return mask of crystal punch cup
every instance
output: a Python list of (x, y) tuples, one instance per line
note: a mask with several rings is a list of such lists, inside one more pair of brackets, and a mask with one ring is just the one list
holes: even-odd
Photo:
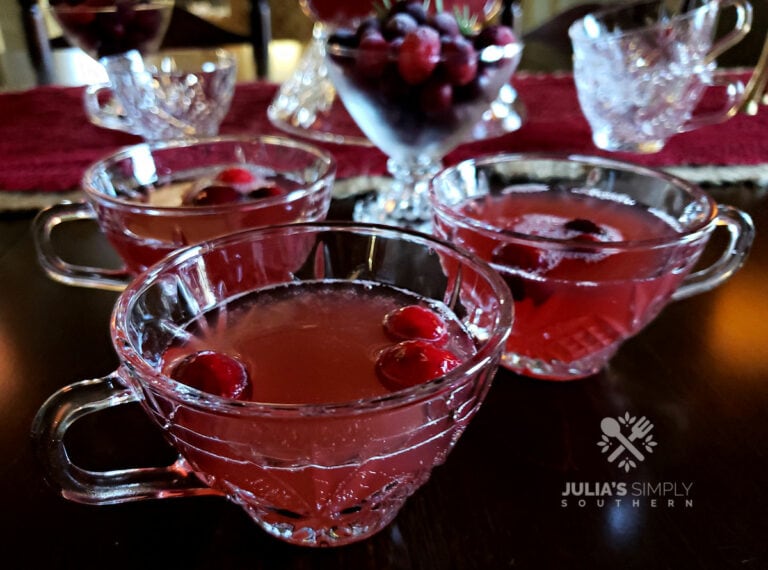
[[(486, 396), (512, 322), (511, 296), (501, 277), (479, 258), (432, 237), (384, 226), (308, 223), (247, 230), (175, 252), (135, 280), (118, 298), (111, 323), (112, 340), (121, 364), (115, 372), (103, 378), (83, 381), (63, 388), (49, 398), (37, 414), (31, 431), (49, 476), (67, 499), (90, 504), (111, 504), (151, 498), (213, 494), (225, 496), (243, 508), (267, 533), (291, 543), (310, 546), (340, 545), (365, 538), (387, 526), (410, 495), (427, 481), (434, 466), (442, 464)], [(441, 305), (455, 316), (460, 335), (471, 339), (472, 349), (457, 367), (429, 381), (367, 397), (306, 403), (269, 403), (282, 398), (280, 393), (268, 401), (236, 400), (207, 393), (175, 380), (164, 372), (163, 361), (170, 347), (186, 342), (189, 330), (204, 330), (204, 341), (216, 327), (231, 335), (245, 322), (252, 336), (261, 333), (264, 318), (237, 320), (236, 306), (252, 292), (277, 287), (315, 286), (319, 283), (356, 287), (351, 303), (359, 310), (373, 288), (386, 287)], [(93, 473), (72, 465), (65, 446), (67, 429), (78, 417), (137, 400), (179, 453), (178, 461), (167, 467)], [(314, 383), (328, 372), (341, 385), (356, 381), (329, 363), (336, 355), (301, 363), (304, 345), (293, 345), (294, 356), (277, 365), (306, 367), (305, 379)], [(285, 373), (266, 377), (263, 367), (261, 382), (283, 390)], [(335, 335), (333, 323), (321, 336)], [(259, 315), (271, 313), (274, 305), (267, 305)]]
[[(746, 0), (709, 1), (654, 0), (624, 4), (599, 10), (573, 23), (569, 30), (574, 56), (574, 79), (581, 108), (591, 127), (595, 145), (603, 150), (647, 153), (660, 151), (670, 136), (725, 121), (735, 114), (743, 99), (744, 84), (715, 74), (715, 58), (738, 42), (749, 32), (752, 19), (751, 5)], [(695, 109), (709, 87), (716, 87), (727, 95), (719, 109)], [(733, 7), (736, 14), (732, 29), (718, 38), (716, 34), (718, 19), (727, 7)]]
[[(444, 170), (434, 180), (432, 197), (437, 235), (471, 251), (488, 261), (505, 278), (515, 299), (515, 325), (506, 346), (502, 366), (524, 375), (558, 381), (586, 377), (601, 370), (625, 340), (639, 332), (670, 302), (712, 289), (730, 277), (741, 266), (753, 241), (754, 229), (750, 217), (736, 208), (715, 203), (710, 196), (695, 185), (662, 172), (622, 162), (592, 157), (506, 154), (468, 160)], [(717, 260), (693, 270), (713, 231), (720, 226), (726, 229), (730, 239)]]
[(221, 123), (229, 110), (234, 93), (237, 69), (234, 54), (222, 49), (202, 50), (171, 50), (152, 55), (143, 56), (136, 50), (101, 58), (99, 62), (104, 66), (109, 80), (108, 84), (89, 86), (84, 93), (85, 110), (91, 122), (101, 127), (123, 131), (140, 136), (147, 141), (155, 141), (211, 137), (217, 135)]
[[(234, 136), (183, 142), (141, 144), (126, 148), (92, 165), (84, 174), (82, 185), (87, 202), (58, 204), (41, 211), (35, 219), (33, 231), (40, 264), (51, 278), (66, 284), (106, 289), (121, 290), (131, 278), (175, 249), (237, 230), (285, 223), (323, 220), (328, 211), (336, 168), (335, 162), (330, 154), (312, 145), (280, 137), (240, 137)], [(103, 233), (126, 266), (120, 269), (81, 266), (65, 261), (57, 254), (53, 232), (58, 225), (81, 219), (96, 219)], [(251, 199), (191, 204), (184, 198), (199, 186), (220, 185), (216, 178), (232, 168), (236, 172), (246, 168), (257, 185), (266, 184), (268, 189), (279, 189), (273, 194), (267, 193)]]

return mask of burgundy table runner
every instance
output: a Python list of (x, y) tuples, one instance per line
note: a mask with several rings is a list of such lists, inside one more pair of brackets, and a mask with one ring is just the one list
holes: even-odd
[[(449, 164), (468, 157), (495, 152), (560, 152), (603, 155), (656, 167), (684, 167), (684, 173), (694, 172), (699, 166), (711, 173), (719, 168), (732, 171), (725, 179), (748, 179), (762, 177), (768, 170), (768, 112), (763, 108), (757, 116), (738, 115), (727, 122), (674, 137), (663, 151), (653, 155), (611, 154), (598, 151), (592, 142), (589, 128), (579, 108), (572, 77), (568, 74), (556, 75), (519, 75), (512, 80), (526, 109), (525, 121), (518, 131), (496, 138), (463, 145), (447, 156), (445, 162)], [(42, 203), (60, 197), (61, 193), (77, 189), (81, 175), (89, 164), (123, 146), (140, 142), (138, 137), (93, 126), (87, 119), (82, 104), (82, 88), (42, 87), (26, 91), (0, 94), (0, 207), (13, 208), (13, 197), (21, 197), (18, 203), (33, 207), (38, 196)], [(271, 125), (265, 112), (277, 89), (277, 85), (264, 83), (238, 84), (231, 109), (222, 125), (221, 133), (283, 133)], [(385, 173), (386, 157), (375, 148), (329, 144), (322, 144), (336, 156), (339, 165), (338, 178)]]

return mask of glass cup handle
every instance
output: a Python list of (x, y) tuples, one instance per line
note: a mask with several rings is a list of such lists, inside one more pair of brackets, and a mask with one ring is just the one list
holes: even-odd
[(724, 9), (732, 6), (736, 12), (736, 18), (733, 29), (716, 41), (707, 55), (705, 60), (707, 64), (711, 63), (720, 55), (743, 39), (750, 32), (753, 18), (753, 9), (751, 4), (744, 0), (720, 0), (718, 8), (720, 12)]
[[(701, 114), (691, 119), (681, 128), (681, 132), (691, 131), (703, 126), (714, 124), (725, 121), (737, 114), (744, 104), (746, 89), (744, 82), (737, 80), (729, 80), (725, 78), (716, 78), (710, 82), (710, 87), (721, 87), (725, 89), (727, 94), (727, 102), (718, 110)], [(733, 29), (717, 40), (714, 44), (704, 60), (703, 68), (713, 67), (715, 58), (742, 40), (750, 32), (753, 16), (752, 5), (744, 0), (724, 0), (719, 3), (718, 11), (732, 6), (736, 12), (736, 17)]]
[[(710, 86), (726, 88), (727, 100), (719, 110), (701, 114), (688, 121), (682, 128), (683, 132), (691, 131), (703, 126), (714, 124), (725, 121), (737, 114), (744, 104), (746, 89), (745, 84), (739, 80), (732, 81), (725, 78), (715, 78)], [(715, 42), (706, 57), (703, 64), (704, 68), (712, 67), (716, 58), (724, 52), (742, 40), (750, 32), (753, 16), (752, 5), (744, 0), (722, 0), (717, 8), (721, 11), (728, 7), (733, 7), (736, 12), (736, 18), (733, 29)]]
[(83, 96), (84, 107), (90, 122), (100, 127), (110, 129), (136, 134), (130, 121), (128, 118), (120, 114), (120, 109), (112, 95), (106, 99), (111, 103), (102, 103), (105, 95), (112, 94), (112, 89), (110, 83), (104, 83), (86, 86)]
[(95, 220), (96, 215), (91, 206), (83, 202), (74, 203), (60, 203), (41, 210), (33, 220), (32, 229), (33, 237), (39, 262), (48, 276), (57, 281), (70, 285), (117, 291), (123, 290), (131, 280), (131, 276), (126, 269), (109, 269), (77, 265), (66, 262), (60, 258), (53, 247), (52, 234), (54, 228), (60, 224), (72, 221), (88, 219)]
[(725, 205), (718, 205), (717, 226), (723, 226), (728, 230), (730, 237), (728, 244), (719, 259), (709, 266), (687, 276), (681, 285), (672, 295), (672, 300), (678, 300), (711, 290), (730, 278), (743, 264), (751, 247), (755, 234), (755, 228), (751, 217), (737, 208)]
[(732, 117), (738, 112), (742, 105), (744, 100), (746, 89), (745, 83), (738, 79), (734, 81), (724, 78), (714, 78), (709, 82), (708, 87), (720, 87), (726, 89), (727, 99), (720, 109), (706, 113), (702, 113), (688, 120), (682, 127), (680, 132), (686, 132), (698, 129), (703, 126), (715, 124), (722, 122)]
[(161, 498), (200, 495), (222, 495), (217, 491), (204, 485), (193, 473), (182, 458), (165, 467), (134, 468), (100, 472), (83, 469), (72, 463), (64, 443), (64, 437), (69, 427), (77, 420), (86, 415), (115, 406), (139, 401), (132, 391), (121, 384), (118, 375), (114, 373), (105, 377), (82, 381), (60, 389), (45, 402), (35, 416), (32, 427), (32, 436), (50, 480), (60, 486), (62, 496), (70, 500), (93, 505), (114, 504), (153, 498)]

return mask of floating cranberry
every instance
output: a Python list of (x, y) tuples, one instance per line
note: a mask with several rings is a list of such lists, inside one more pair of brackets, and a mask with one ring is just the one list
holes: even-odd
[(455, 368), (460, 364), (460, 360), (454, 353), (431, 342), (420, 340), (408, 340), (386, 348), (380, 353), (376, 363), (376, 371), (382, 383), (391, 389), (396, 390), (428, 382), (446, 374)]
[(277, 186), (265, 186), (249, 191), (247, 195), (249, 199), (261, 199), (279, 196), (284, 195), (285, 191), (281, 188)]
[(242, 194), (233, 187), (224, 185), (212, 185), (202, 189), (188, 199), (187, 204), (195, 206), (211, 206), (220, 205), (238, 202), (242, 199)]
[(407, 305), (389, 313), (384, 318), (383, 325), (385, 332), (392, 338), (396, 340), (411, 340), (418, 339), (436, 342), (445, 340), (447, 335), (447, 329), (445, 321), (435, 312), (425, 307), (418, 305)]
[(539, 306), (548, 300), (555, 292), (548, 282), (529, 279), (523, 277), (519, 275), (508, 273), (503, 273), (502, 276), (512, 294), (514, 301), (521, 302), (527, 299), (535, 306)]
[(404, 37), (402, 46), (400, 47), (398, 59), (398, 68), (401, 75), (406, 82), (412, 85), (423, 83), (432, 73), (439, 62), (440, 54), (440, 37), (437, 31), (427, 26), (420, 26), (415, 30), (409, 33)]
[(543, 266), (543, 256), (541, 251), (534, 247), (521, 244), (508, 242), (498, 246), (493, 250), (491, 261), (498, 264), (527, 271), (533, 271)]
[(250, 381), (248, 373), (244, 365), (237, 359), (229, 355), (213, 351), (202, 351), (187, 356), (175, 366), (170, 375), (171, 378), (186, 385), (217, 396), (235, 399), (247, 399), (250, 391)]
[(247, 184), (252, 183), (255, 179), (253, 173), (248, 169), (237, 167), (233, 167), (222, 170), (218, 173), (216, 180), (225, 184)]
[(604, 230), (596, 223), (587, 219), (578, 218), (567, 221), (564, 225), (565, 229), (583, 234), (603, 234)]
[(598, 236), (592, 233), (580, 233), (572, 238), (577, 241), (589, 243), (597, 243), (602, 241)]

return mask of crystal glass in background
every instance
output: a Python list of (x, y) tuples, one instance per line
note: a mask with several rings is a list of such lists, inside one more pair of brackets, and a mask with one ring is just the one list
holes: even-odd
[[(227, 136), (218, 138), (137, 145), (125, 148), (93, 164), (84, 174), (82, 186), (87, 202), (57, 204), (39, 212), (34, 221), (32, 230), (39, 263), (52, 279), (70, 285), (121, 291), (133, 277), (176, 249), (234, 231), (270, 225), (323, 220), (328, 212), (336, 169), (335, 161), (329, 153), (312, 145), (282, 137), (266, 136)], [(96, 220), (106, 238), (124, 263), (123, 268), (86, 267), (61, 259), (55, 246), (54, 228), (76, 220)], [(221, 170), (234, 167), (248, 169), (261, 180), (277, 184), (285, 190), (285, 194), (235, 202), (206, 205), (190, 205), (184, 202), (184, 194), (209, 184)]]
[(174, 0), (81, 0), (50, 0), (51, 12), (67, 40), (95, 59), (136, 50), (143, 54), (153, 53), (158, 50), (170, 21)]
[[(304, 546), (335, 546), (359, 541), (381, 530), (395, 517), (407, 498), (429, 479), (433, 467), (442, 464), (486, 397), (512, 320), (510, 293), (498, 275), (475, 257), (431, 237), (394, 228), (323, 223), (280, 226), (234, 234), (174, 253), (130, 285), (117, 301), (112, 321), (112, 337), (121, 365), (111, 376), (70, 385), (51, 396), (38, 412), (31, 430), (50, 477), (69, 500), (98, 505), (154, 498), (219, 494), (241, 506), (263, 530), (283, 541)], [(365, 287), (379, 283), (443, 304), (453, 311), (474, 341), (477, 351), (448, 373), (433, 380), (376, 397), (336, 403), (279, 404), (227, 399), (176, 382), (163, 374), (162, 361), (167, 348), (183, 338), (190, 323), (202, 321), (213, 327), (209, 314), (253, 290), (281, 284), (318, 283), (319, 279)], [(65, 433), (73, 421), (86, 414), (138, 400), (180, 454), (177, 462), (167, 467), (94, 473), (73, 465), (66, 451)], [(229, 327), (231, 316), (217, 321)]]
[[(642, 330), (669, 302), (707, 291), (724, 282), (742, 265), (755, 235), (751, 217), (734, 207), (716, 204), (709, 195), (691, 183), (658, 171), (627, 163), (592, 157), (500, 154), (464, 161), (444, 170), (434, 178), (431, 194), (435, 213), (435, 234), (486, 259), (505, 278), (515, 299), (515, 324), (504, 351), (502, 365), (522, 375), (551, 380), (569, 380), (587, 377), (600, 371), (625, 341)], [(712, 233), (720, 226), (730, 236), (719, 258), (692, 272)]]
[[(223, 49), (202, 50), (171, 50), (157, 54), (144, 56), (134, 50), (126, 53), (100, 58), (109, 78), (109, 84), (90, 86), (84, 93), (85, 108), (91, 122), (101, 127), (120, 130), (141, 136), (148, 141), (172, 140), (209, 137), (218, 134), (219, 126), (228, 111), (234, 94), (237, 71), (235, 56)], [(112, 95), (110, 99), (100, 96), (106, 92)]]
[[(608, 151), (656, 152), (662, 149), (668, 139), (676, 134), (727, 120), (737, 111), (743, 97), (744, 83), (715, 77), (715, 58), (744, 37), (751, 27), (752, 7), (746, 0), (708, 1), (672, 1), (648, 0), (600, 10), (575, 22), (569, 30), (574, 52), (574, 77), (581, 107), (592, 129), (595, 146)], [(727, 93), (727, 101), (719, 110), (693, 113), (707, 88), (717, 86)], [(734, 29), (716, 40), (716, 26), (721, 12), (731, 6), (736, 12)]]
[(386, 53), (379, 76), (371, 77), (358, 63), (366, 57), (365, 50), (345, 46), (329, 41), (326, 45), (326, 64), (337, 91), (353, 119), (370, 140), (389, 157), (387, 165), (393, 182), (378, 189), (373, 198), (357, 201), (353, 218), (358, 221), (397, 225), (429, 232), (432, 216), (427, 194), (430, 178), (441, 169), (442, 158), (457, 146), (472, 139), (473, 130), (497, 96), (502, 86), (508, 83), (520, 60), (523, 47), (519, 40), (502, 46), (490, 45), (473, 53), (476, 58), (476, 75), (467, 83), (454, 85), (440, 74), (440, 69), (460, 67), (466, 58), (442, 52), (428, 78), (413, 84), (401, 76), (397, 53)]
[[(373, 13), (378, 2), (371, 0), (299, 0), (304, 13), (314, 21), (312, 37), (292, 77), (282, 83), (268, 110), (268, 115), (273, 124), (281, 129), (298, 135), (329, 142), (370, 146), (370, 141), (348, 123), (338, 120), (339, 113), (332, 113), (333, 108), (340, 106), (334, 86), (329, 78), (324, 56), (325, 43), (330, 29), (339, 25), (351, 26)], [(474, 131), (475, 138), (491, 138), (518, 129), (523, 119), (514, 105), (519, 105), (516, 92), (510, 84), (501, 90), (498, 98), (483, 116), (483, 121)], [(480, 20), (489, 20), (496, 16), (501, 6), (500, 0), (443, 0), (444, 10), (451, 11), (455, 8), (479, 15)], [(515, 23), (519, 22), (519, 3), (514, 3), (513, 12), (517, 13)]]

